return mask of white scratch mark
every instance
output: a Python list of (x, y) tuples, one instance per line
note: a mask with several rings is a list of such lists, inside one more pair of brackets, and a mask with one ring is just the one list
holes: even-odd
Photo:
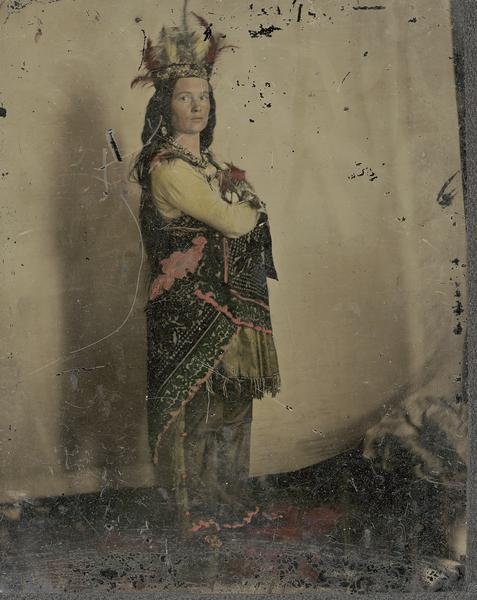
[(107, 176), (106, 159), (107, 161), (107, 149), (103, 147), (103, 177), (105, 189), (105, 194), (108, 195), (109, 191), (109, 186)]
[[(76, 349), (69, 352), (70, 355), (74, 355), (82, 351), (92, 347), (108, 339), (119, 332), (124, 327), (131, 315), (135, 306), (139, 291), (140, 279), (144, 262), (145, 252), (140, 226), (137, 219), (123, 194), (121, 192), (120, 197), (127, 208), (137, 228), (141, 245), (141, 254), (140, 263), (137, 276), (134, 296), (129, 310), (121, 324), (108, 334), (82, 347)], [(33, 370), (26, 374), (27, 377), (35, 374), (63, 360), (69, 360), (71, 356), (59, 357)]]
[(207, 405), (206, 418), (205, 422), (206, 424), (208, 423), (210, 407), (210, 393), (208, 388), (207, 387), (207, 392), (208, 400)]
[(69, 405), (75, 408), (82, 409), (89, 408), (86, 406), (79, 406), (65, 400), (64, 399), (64, 403)]
[(61, 361), (62, 359), (62, 357), (55, 359), (44, 365), (26, 374), (29, 376), (37, 373)]
[(422, 241), (428, 245), (432, 248), (437, 251), (437, 248), (430, 243), (427, 239), (423, 238), (422, 237)]
[(125, 325), (129, 319), (133, 311), (139, 292), (140, 278), (144, 261), (144, 256), (145, 254), (143, 241), (140, 226), (137, 219), (123, 194), (121, 192), (120, 197), (127, 208), (137, 228), (141, 245), (141, 257), (136, 282), (135, 292), (131, 306), (127, 314), (120, 325), (108, 334), (93, 342), (70, 352), (70, 354), (75, 354), (98, 344), (118, 333)]

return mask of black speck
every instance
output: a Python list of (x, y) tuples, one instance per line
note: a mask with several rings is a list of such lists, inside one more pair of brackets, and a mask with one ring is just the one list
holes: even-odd
[(459, 170), (452, 175), (448, 178), (439, 191), (437, 198), (438, 204), (443, 208), (449, 207), (452, 203), (456, 195), (456, 189), (449, 189), (451, 183), (459, 172)]
[(463, 331), (463, 329), (461, 324), (459, 321), (453, 331), (453, 333), (456, 335), (461, 335)]
[(453, 199), (453, 195), (449, 193), (445, 193), (443, 194), (442, 194), (438, 202), (443, 207), (447, 207), (451, 205)]
[(301, 20), (303, 5), (301, 2), (299, 5), (297, 18), (297, 22), (300, 22)]
[(356, 6), (352, 6), (353, 10), (384, 10), (386, 7), (382, 5), (368, 6), (363, 6), (360, 5)]
[(365, 51), (363, 55), (365, 57), (367, 57), (369, 53), (368, 51)]
[(450, 262), (456, 265), (457, 266), (458, 266), (460, 261), (459, 260), (458, 258), (455, 258)]
[(253, 119), (249, 118), (249, 122), (254, 123), (255, 121)]
[(417, 22), (417, 18), (415, 17), (412, 18), (407, 21), (410, 23), (415, 23)]
[(5, 118), (7, 114), (7, 110), (3, 107), (0, 107), (0, 117), (1, 117)]
[(273, 32), (281, 30), (281, 28), (280, 27), (276, 27), (272, 25), (268, 27), (264, 28), (262, 24), (260, 24), (260, 26), (259, 30), (255, 31), (249, 30), (249, 33), (250, 37), (255, 38), (262, 36), (271, 37), (273, 33)]
[(108, 135), (111, 148), (118, 162), (122, 162), (122, 158), (116, 141), (115, 141), (112, 129), (108, 129)]
[(351, 73), (351, 71), (349, 71), (342, 80), (341, 83), (342, 85), (344, 82)]
[(460, 300), (457, 300), (455, 305), (453, 307), (453, 311), (455, 315), (460, 316), (464, 311), (462, 303)]
[(344, 107), (343, 111), (344, 110), (345, 111), (349, 111), (349, 107)]
[(138, 23), (142, 21), (142, 18), (140, 17), (136, 17), (135, 20), (136, 23)]

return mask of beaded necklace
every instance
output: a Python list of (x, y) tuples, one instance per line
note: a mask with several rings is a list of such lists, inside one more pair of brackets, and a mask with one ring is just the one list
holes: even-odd
[(204, 169), (208, 166), (209, 162), (209, 153), (206, 151), (201, 153), (201, 157), (200, 159), (187, 149), (181, 145), (172, 137), (167, 137), (167, 143), (175, 149), (179, 153), (188, 159), (193, 165)]

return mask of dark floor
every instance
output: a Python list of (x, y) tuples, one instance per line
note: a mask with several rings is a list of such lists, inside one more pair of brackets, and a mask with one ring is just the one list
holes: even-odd
[(441, 562), (449, 557), (448, 528), (463, 507), (465, 492), (460, 486), (439, 485), (414, 477), (411, 456), (397, 453), (389, 471), (361, 458), (360, 450), (355, 450), (316, 466), (298, 472), (251, 480), (254, 491), (265, 512), (279, 514), (275, 521), (259, 520), (242, 529), (217, 531), (211, 528), (189, 537), (180, 536), (171, 524), (171, 516), (159, 492), (151, 489), (121, 490), (78, 496), (47, 499), (24, 505), (21, 517), (17, 519), (4, 517), (0, 525), (1, 558), (0, 563), (0, 592), (133, 590), (144, 591), (186, 589), (200, 591), (276, 592), (337, 588), (356, 593), (415, 590), (424, 588), (460, 590), (463, 585), (462, 568)]

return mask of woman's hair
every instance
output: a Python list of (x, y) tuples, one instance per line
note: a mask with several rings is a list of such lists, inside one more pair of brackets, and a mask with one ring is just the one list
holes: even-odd
[[(150, 99), (146, 109), (144, 125), (141, 137), (143, 146), (135, 161), (130, 174), (144, 189), (149, 183), (149, 176), (148, 172), (150, 161), (166, 143), (166, 137), (172, 135), (173, 131), (171, 123), (171, 106), (172, 96), (177, 79), (167, 79), (159, 82), (153, 95)], [(200, 135), (200, 144), (201, 150), (206, 150), (211, 144), (213, 140), (213, 134), (216, 122), (216, 106), (213, 91), (209, 83), (210, 110), (207, 125)], [(163, 133), (164, 127), (166, 134)]]

